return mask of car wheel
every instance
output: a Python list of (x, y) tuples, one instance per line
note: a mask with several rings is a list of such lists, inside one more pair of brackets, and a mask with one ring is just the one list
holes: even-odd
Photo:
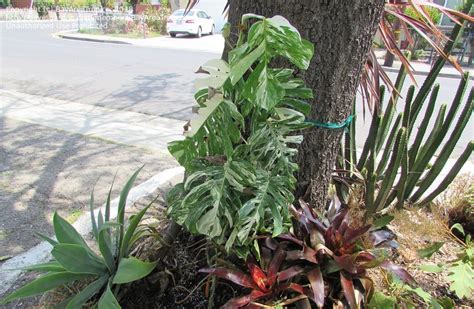
[(203, 28), (199, 27), (197, 32), (195, 36), (197, 37), (195, 38), (200, 38), (202, 35), (202, 29)]
[(173, 39), (174, 38), (176, 37), (176, 33), (170, 33), (170, 35)]
[(212, 35), (213, 35), (215, 31), (215, 27), (213, 24), (211, 30), (209, 34)]

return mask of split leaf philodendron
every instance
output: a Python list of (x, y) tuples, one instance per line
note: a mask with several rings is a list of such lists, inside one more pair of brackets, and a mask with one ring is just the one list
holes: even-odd
[[(305, 122), (305, 116), (311, 107), (303, 100), (312, 98), (312, 91), (305, 87), (302, 80), (295, 77), (292, 69), (270, 67), (271, 60), (281, 56), (300, 69), (307, 69), (313, 54), (313, 45), (302, 38), (298, 32), (287, 20), (280, 16), (270, 18), (254, 15), (243, 15), (243, 24), (253, 21), (247, 35), (241, 31), (237, 47), (229, 52), (229, 63), (222, 60), (210, 60), (197, 71), (208, 76), (196, 82), (197, 91), (195, 97), (199, 107), (198, 116), (190, 122), (191, 129), (185, 133), (186, 139), (169, 143), (169, 151), (186, 170), (186, 181), (174, 188), (168, 196), (168, 215), (191, 232), (206, 235), (219, 244), (224, 244), (226, 248), (248, 248), (257, 232), (270, 232), (275, 236), (287, 230), (290, 225), (288, 206), (294, 199), (293, 192), (296, 181), (294, 174), (298, 168), (294, 160), (297, 150), (292, 146), (302, 142), (302, 136), (294, 133), (308, 126)], [(241, 255), (246, 255), (247, 250), (243, 250)]]
[(89, 282), (87, 286), (60, 304), (62, 307), (74, 309), (81, 307), (96, 295), (101, 295), (98, 301), (98, 309), (110, 309), (121, 308), (116, 297), (120, 289), (120, 285), (138, 280), (148, 275), (156, 266), (155, 262), (142, 261), (130, 255), (131, 247), (138, 238), (145, 235), (146, 231), (139, 228), (139, 224), (151, 204), (144, 208), (130, 219), (126, 227), (125, 208), (128, 195), (141, 168), (133, 174), (124, 187), (121, 192), (118, 204), (118, 214), (115, 220), (110, 219), (112, 185), (109, 191), (104, 214), (100, 210), (96, 217), (93, 208), (95, 195), (91, 193), (90, 206), (93, 235), (98, 247), (98, 253), (91, 249), (86, 242), (70, 223), (69, 223), (55, 212), (53, 219), (56, 241), (41, 234), (40, 236), (54, 247), (51, 252), (54, 261), (25, 267), (20, 270), (45, 272), (46, 273), (35, 280), (18, 289), (1, 301), (0, 304), (4, 304), (19, 298), (23, 298), (44, 293), (59, 287), (81, 280)]

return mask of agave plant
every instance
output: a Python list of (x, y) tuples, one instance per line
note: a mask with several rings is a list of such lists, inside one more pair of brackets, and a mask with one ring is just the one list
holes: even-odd
[(120, 289), (120, 285), (138, 280), (148, 275), (155, 267), (157, 263), (142, 261), (130, 255), (130, 251), (134, 243), (142, 234), (137, 227), (151, 203), (131, 218), (126, 226), (125, 209), (127, 197), (141, 169), (139, 169), (129, 179), (120, 194), (117, 217), (113, 221), (110, 216), (110, 209), (112, 185), (110, 188), (105, 206), (105, 213), (99, 212), (96, 219), (93, 208), (94, 196), (92, 192), (90, 202), (91, 219), (93, 230), (93, 235), (100, 252), (92, 250), (74, 227), (59, 215), (55, 213), (53, 217), (53, 223), (56, 239), (39, 235), (53, 246), (51, 253), (54, 261), (25, 267), (21, 270), (45, 272), (45, 274), (15, 291), (2, 300), (0, 304), (5, 304), (13, 300), (43, 293), (58, 287), (82, 280), (91, 282), (77, 294), (73, 295), (62, 303), (66, 308), (80, 308), (97, 294), (101, 295), (98, 301), (98, 308), (105, 309), (120, 308), (117, 296)]

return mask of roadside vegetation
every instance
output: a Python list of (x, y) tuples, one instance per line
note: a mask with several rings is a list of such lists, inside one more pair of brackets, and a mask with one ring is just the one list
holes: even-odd
[[(467, 144), (464, 151), (447, 172), (443, 171), (459, 138), (471, 116), (474, 105), (474, 89), (469, 87), (469, 75), (463, 74), (450, 106), (444, 105), (434, 111), (440, 85), (436, 85), (436, 80), (462, 28), (460, 20), (440, 50), (441, 54), (418, 91), (414, 84), (404, 94), (402, 85), (411, 72), (403, 66), (394, 85), (379, 86), (376, 64), (363, 73), (376, 71), (377, 83), (366, 76), (361, 84), (371, 96), (371, 128), (361, 153), (356, 148), (355, 120), (350, 116), (344, 125), (310, 120), (314, 95), (303, 72), (309, 69), (318, 46), (307, 40), (283, 16), (266, 17), (254, 14), (243, 14), (235, 44), (230, 43), (230, 31), (223, 31), (230, 48), (224, 60), (214, 59), (202, 65), (197, 71), (202, 77), (196, 80), (197, 116), (185, 126), (185, 139), (169, 143), (169, 152), (185, 169), (184, 179), (167, 193), (166, 218), (160, 218), (158, 226), (141, 223), (150, 205), (127, 219), (125, 209), (127, 196), (139, 171), (132, 176), (122, 190), (115, 220), (110, 212), (110, 192), (104, 212), (94, 212), (94, 194), (90, 203), (93, 241), (87, 243), (68, 222), (56, 214), (53, 219), (56, 239), (40, 236), (52, 245), (53, 261), (24, 269), (46, 273), (6, 297), (3, 302), (58, 290), (65, 285), (71, 287), (53, 300), (69, 309), (86, 305), (101, 308), (215, 308), (421, 308), (452, 308), (473, 306), (474, 278), (474, 246), (472, 242), (473, 188), (472, 175), (457, 176), (474, 149), (474, 141)], [(332, 168), (321, 208), (309, 194), (297, 194), (299, 158), (303, 153), (300, 146), (315, 126), (330, 130), (345, 130), (337, 141), (336, 168)], [(393, 14), (411, 25), (414, 21), (394, 9)], [(405, 100), (404, 111), (396, 113), (396, 104)], [(382, 106), (386, 87), (390, 96), (386, 106)], [(468, 1), (463, 9), (464, 13), (470, 12), (473, 3)], [(472, 20), (468, 15), (457, 13), (457, 18)], [(391, 36), (389, 24), (384, 24), (386, 35)], [(435, 122), (432, 131), (426, 130), (430, 121)], [(413, 4), (417, 13), (425, 11)]]

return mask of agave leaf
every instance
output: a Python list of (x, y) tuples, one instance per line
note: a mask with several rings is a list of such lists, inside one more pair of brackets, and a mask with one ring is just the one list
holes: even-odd
[[(128, 195), (140, 171), (142, 170), (143, 166), (142, 166), (130, 177), (126, 184), (123, 188), (120, 194), (118, 205), (117, 219), (116, 219), (119, 224), (122, 224), (122, 227), (119, 228), (119, 233), (117, 233), (116, 242), (118, 244), (121, 244), (123, 240), (124, 234), (124, 229), (123, 225), (125, 220), (125, 209)], [(117, 245), (117, 250), (120, 250), (119, 245)]]
[(59, 243), (55, 240), (51, 238), (50, 238), (43, 234), (39, 232), (35, 231), (33, 232), (40, 238), (49, 243), (53, 246), (57, 244)]
[(92, 229), (95, 239), (98, 239), (98, 230), (97, 223), (95, 218), (94, 209), (94, 190), (92, 190), (90, 197), (89, 205), (90, 209), (90, 213), (91, 219)]
[(130, 223), (126, 231), (125, 235), (121, 244), (120, 245), (120, 253), (119, 257), (121, 257), (125, 256), (130, 249), (131, 245), (131, 240), (133, 236), (135, 233), (137, 227), (141, 221), (146, 212), (149, 208), (156, 200), (158, 196), (153, 200), (153, 201), (132, 218), (131, 217)]
[(113, 284), (120, 284), (132, 282), (143, 278), (152, 272), (156, 266), (158, 262), (145, 262), (138, 259), (134, 257), (128, 258), (122, 258), (119, 263), (118, 268), (113, 280)]
[(106, 274), (90, 284), (85, 288), (75, 295), (67, 304), (66, 309), (71, 309), (82, 308), (82, 305), (88, 301), (91, 298), (98, 293), (99, 293), (103, 286), (107, 283), (109, 279), (109, 275), (107, 274)]
[(51, 253), (56, 260), (68, 271), (74, 273), (83, 273), (94, 274), (99, 276), (103, 275), (107, 272), (107, 268), (105, 264), (83, 247), (79, 245), (73, 244), (57, 244), (53, 249)]
[(105, 229), (104, 229), (99, 232), (98, 238), (98, 244), (100, 252), (105, 261), (105, 263), (108, 269), (111, 273), (115, 271), (115, 260), (113, 254), (111, 241), (110, 236), (107, 230)]
[(49, 262), (22, 267), (17, 269), (18, 270), (30, 271), (51, 272), (62, 272), (67, 270), (61, 265), (61, 264), (56, 261), (51, 261), (53, 262)]
[(105, 291), (100, 298), (98, 304), (98, 309), (120, 309), (121, 307), (118, 302), (111, 290), (109, 285), (108, 283)]
[(225, 268), (219, 268), (203, 268), (198, 271), (202, 273), (207, 273), (233, 282), (241, 286), (253, 289), (258, 289), (258, 287), (255, 283), (250, 276), (238, 270), (233, 270)]
[(12, 301), (13, 300), (27, 297), (44, 293), (55, 288), (74, 281), (82, 279), (89, 278), (94, 275), (88, 274), (80, 274), (68, 272), (59, 272), (57, 273), (47, 274), (40, 277), (15, 291), (2, 300), (0, 302), (2, 305)]
[(110, 220), (110, 211), (111, 195), (112, 191), (115, 181), (117, 173), (115, 173), (114, 177), (111, 184), (108, 192), (106, 201), (105, 206), (105, 208), (104, 221), (107, 222)]
[(76, 231), (72, 225), (55, 212), (53, 218), (53, 223), (56, 237), (59, 243), (66, 244), (75, 244), (81, 246), (89, 251), (91, 251), (80, 234)]

